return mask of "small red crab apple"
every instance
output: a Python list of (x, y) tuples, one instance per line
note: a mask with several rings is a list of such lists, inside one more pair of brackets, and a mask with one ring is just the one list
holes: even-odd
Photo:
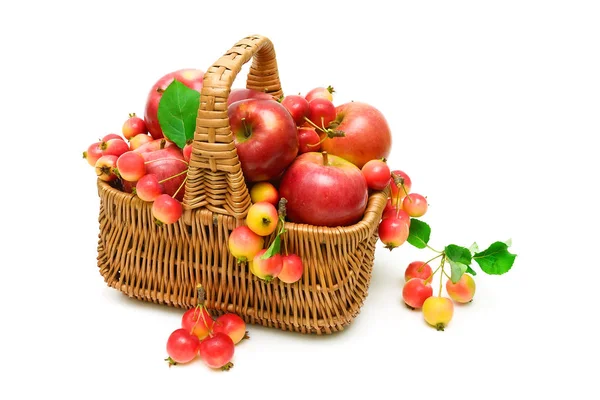
[(103, 155), (96, 161), (95, 166), (96, 173), (99, 179), (108, 182), (115, 180), (117, 176), (114, 172), (116, 164), (118, 157), (114, 155)]
[(277, 190), (275, 186), (271, 183), (266, 181), (258, 182), (253, 184), (250, 190), (250, 194), (252, 203), (256, 203), (265, 201), (270, 203), (274, 205), (278, 205), (279, 199), (279, 195)]
[(135, 136), (139, 134), (145, 134), (149, 132), (146, 126), (145, 121), (141, 118), (137, 117), (135, 113), (130, 113), (128, 119), (124, 123), (122, 127), (122, 132), (125, 138), (129, 140)]
[(361, 170), (367, 182), (368, 187), (373, 190), (384, 190), (389, 183), (390, 177), (391, 172), (386, 162), (382, 159), (375, 159), (371, 160), (364, 164)]
[(236, 345), (243, 339), (248, 337), (247, 334), (245, 321), (241, 317), (236, 314), (232, 313), (226, 313), (219, 316), (214, 323), (212, 330), (213, 333), (223, 333), (228, 335)]
[(450, 298), (437, 296), (431, 296), (424, 301), (422, 308), (422, 310), (425, 321), (430, 325), (434, 327), (439, 331), (443, 331), (453, 317), (454, 306), (452, 301)]
[(167, 224), (173, 224), (179, 220), (183, 213), (183, 207), (181, 203), (168, 194), (161, 194), (153, 202), (151, 211), (156, 223), (159, 225)]
[(335, 120), (336, 116), (336, 111), (335, 107), (331, 101), (326, 99), (321, 98), (317, 98), (309, 101), (309, 107), (307, 117), (311, 122), (320, 128), (326, 129), (331, 122)]
[(314, 99), (317, 98), (321, 98), (326, 99), (330, 101), (333, 101), (333, 93), (335, 93), (335, 89), (331, 86), (326, 87), (328, 88), (322, 87), (318, 87), (314, 88), (308, 92), (305, 96), (305, 99), (309, 102)]
[(130, 139), (129, 144), (130, 150), (135, 150), (139, 148), (145, 144), (148, 143), (152, 142), (154, 140), (150, 135), (146, 134), (139, 134)]
[(169, 366), (188, 363), (195, 359), (198, 354), (201, 344), (200, 339), (185, 329), (179, 328), (172, 332), (168, 338), (166, 347), (168, 358), (164, 360), (169, 362)]
[(402, 202), (402, 209), (406, 211), (411, 217), (420, 217), (424, 215), (427, 211), (428, 207), (427, 199), (423, 196), (419, 194), (415, 193), (409, 193)]
[(382, 221), (383, 219), (392, 218), (396, 218), (401, 220), (408, 224), (410, 228), (410, 222), (411, 222), (409, 214), (405, 211), (401, 209), (398, 210), (394, 209), (390, 209), (386, 211), (385, 211), (382, 216)]
[(289, 254), (282, 257), (283, 265), (281, 271), (278, 275), (278, 279), (285, 283), (293, 283), (299, 281), (302, 277), (304, 269), (303, 264), (301, 259), (298, 255), (294, 254)]
[(298, 154), (302, 154), (308, 152), (315, 152), (320, 150), (321, 146), (321, 140), (319, 136), (314, 127), (310, 126), (303, 126), (298, 128), (298, 133), (299, 149)]
[(108, 139), (110, 140), (101, 142), (100, 147), (102, 151), (102, 155), (113, 155), (117, 157), (130, 150), (129, 146), (124, 140), (120, 139)]
[[(402, 205), (402, 200), (411, 190), (412, 182), (410, 177), (404, 172), (400, 170), (392, 170), (391, 173), (391, 177), (389, 182), (391, 187), (391, 199), (393, 205), (396, 206), (399, 200)], [(396, 179), (393, 178), (396, 177)]]
[(431, 286), (428, 282), (423, 279), (419, 278), (413, 278), (408, 281), (405, 284), (402, 291), (403, 299), (407, 306), (413, 309), (417, 309), (422, 307), (425, 300), (433, 295), (433, 290)]
[(456, 284), (449, 280), (446, 281), (446, 288), (447, 292), (451, 299), (458, 303), (467, 303), (473, 300), (476, 288), (475, 282), (472, 276), (468, 274), (464, 273)]
[(234, 366), (231, 362), (234, 355), (235, 345), (232, 339), (224, 333), (218, 332), (210, 335), (200, 343), (199, 354), (204, 363), (211, 368), (217, 369), (228, 370)]
[(137, 181), (146, 174), (145, 160), (141, 154), (132, 151), (128, 151), (119, 156), (117, 160), (116, 166), (120, 176), (123, 179), (130, 182), (135, 182)]
[(419, 278), (425, 280), (429, 278), (432, 274), (432, 269), (430, 265), (422, 261), (412, 261), (407, 267), (405, 271), (405, 281), (407, 282), (413, 278)]
[(154, 174), (146, 174), (138, 180), (135, 188), (137, 196), (144, 201), (153, 202), (159, 196), (164, 193), (163, 189), (159, 181), (157, 176)]
[(281, 103), (288, 111), (298, 126), (304, 124), (304, 117), (306, 117), (308, 113), (309, 108), (309, 104), (307, 100), (303, 97), (298, 95), (288, 95), (282, 99)]
[(239, 261), (252, 261), (255, 256), (264, 246), (264, 238), (258, 235), (245, 225), (234, 228), (230, 235), (228, 242), (228, 247), (231, 254), (234, 257)]
[(117, 134), (113, 133), (110, 133), (106, 135), (100, 140), (103, 142), (107, 142), (108, 140), (115, 139), (124, 140), (123, 137)]
[(193, 151), (192, 144), (193, 143), (188, 143), (183, 147), (182, 152), (183, 156), (185, 161), (189, 163), (191, 159), (192, 149)]
[(407, 239), (409, 235), (409, 224), (399, 218), (391, 217), (382, 220), (379, 225), (378, 230), (379, 238), (390, 251), (397, 247), (401, 246)]
[(251, 205), (248, 211), (246, 219), (246, 225), (259, 236), (267, 236), (274, 232), (277, 227), (278, 221), (278, 215), (277, 210), (274, 205), (268, 202), (259, 202)]
[(261, 257), (266, 253), (267, 249), (262, 249), (255, 255), (251, 264), (250, 267), (251, 272), (259, 278), (266, 281), (270, 281), (275, 278), (279, 275), (283, 267), (283, 260), (281, 254), (275, 254), (270, 257), (266, 258)]
[(86, 160), (90, 166), (94, 167), (97, 161), (102, 155), (102, 150), (100, 146), (102, 142), (100, 140), (99, 142), (93, 143), (87, 148), (87, 150), (83, 152), (83, 156)]

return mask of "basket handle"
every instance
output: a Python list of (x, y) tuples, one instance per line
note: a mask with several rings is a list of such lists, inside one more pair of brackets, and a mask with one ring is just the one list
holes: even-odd
[(254, 34), (239, 41), (207, 70), (204, 76), (200, 99), (200, 106), (198, 112), (183, 202), (184, 209), (188, 211), (197, 208), (204, 207), (216, 213), (231, 215), (238, 219), (244, 218), (251, 203), (249, 194), (238, 157), (229, 122), (227, 111), (227, 101), (233, 82), (245, 63), (253, 59), (246, 83), (247, 88), (266, 92), (279, 98), (282, 94), (274, 48), (269, 38)]

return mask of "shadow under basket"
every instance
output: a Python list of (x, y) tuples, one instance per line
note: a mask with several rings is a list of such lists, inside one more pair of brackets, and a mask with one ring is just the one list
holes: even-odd
[[(197, 284), (201, 284), (206, 292), (206, 307), (216, 315), (233, 311), (248, 323), (303, 333), (329, 334), (344, 329), (358, 314), (367, 295), (373, 266), (378, 225), (389, 194), (385, 191), (370, 193), (366, 211), (359, 222), (351, 226), (331, 228), (286, 222), (281, 249), (301, 257), (304, 267), (303, 277), (297, 283), (287, 284), (277, 279), (266, 282), (253, 275), (246, 263), (240, 263), (229, 253), (227, 242), (233, 229), (244, 224), (247, 211), (251, 204), (228, 121), (226, 103), (233, 80), (245, 62), (253, 60), (245, 87), (266, 92), (278, 97), (282, 94), (273, 46), (269, 39), (258, 35), (244, 38), (207, 70), (201, 92), (201, 100), (183, 201), (184, 216), (174, 224), (158, 226), (154, 222), (150, 203), (143, 201), (133, 194), (124, 192), (101, 180), (96, 182), (100, 199), (98, 256), (97, 263), (101, 274), (109, 286), (139, 300), (188, 309), (197, 304)], [(265, 238), (265, 247), (274, 240), (274, 234)]]

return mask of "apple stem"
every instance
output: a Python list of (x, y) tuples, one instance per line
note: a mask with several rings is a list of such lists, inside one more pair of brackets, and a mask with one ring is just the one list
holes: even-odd
[[(433, 277), (440, 268), (440, 266), (437, 267), (435, 271), (432, 272), (429, 277), (425, 279), (424, 283), (425, 285), (429, 283), (432, 279)], [(425, 262), (427, 264), (436, 259), (442, 256), (442, 254), (440, 254), (436, 256)]]
[(344, 131), (337, 130), (329, 128), (321, 127), (320, 127), (313, 122), (305, 116), (304, 119), (310, 125), (315, 128), (318, 132), (326, 134), (326, 138), (342, 137), (346, 137)]
[(329, 165), (328, 160), (329, 162), (328, 157), (328, 155), (326, 151), (323, 151), (322, 153), (323, 159), (323, 163), (326, 167), (327, 166)]
[(442, 287), (444, 272), (444, 268), (443, 268), (446, 258), (445, 253), (442, 257), (440, 265), (441, 270), (443, 270), (440, 273), (440, 281), (439, 286), (438, 297), (441, 297), (442, 291)]
[(133, 113), (129, 113), (129, 117), (131, 118), (136, 117), (136, 113), (135, 112)]
[(252, 132), (251, 128), (247, 123), (245, 118), (243, 118), (241, 119), (244, 130), (244, 135), (247, 139), (248, 138), (251, 136)]
[(187, 173), (188, 172), (187, 168), (186, 170), (180, 172), (164, 179), (160, 180), (161, 181), (157, 182), (161, 184), (171, 179), (173, 179), (177, 177)]
[(200, 283), (196, 286), (198, 297), (197, 305), (199, 306), (203, 306), (204, 304), (206, 292), (202, 285)]
[(186, 176), (178, 188), (175, 192), (172, 197), (175, 198), (180, 190), (182, 189), (186, 182), (188, 178), (188, 176)]

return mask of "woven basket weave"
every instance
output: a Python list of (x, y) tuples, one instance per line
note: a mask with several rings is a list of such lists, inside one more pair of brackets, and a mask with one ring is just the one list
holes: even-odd
[[(278, 96), (282, 95), (274, 49), (270, 39), (260, 36), (250, 36), (240, 41), (205, 72), (184, 199), (184, 216), (176, 224), (157, 226), (153, 221), (150, 204), (129, 193), (123, 192), (102, 181), (97, 182), (100, 201), (99, 222), (98, 267), (107, 285), (137, 299), (186, 309), (195, 306), (197, 298), (196, 284), (201, 283), (206, 291), (206, 305), (216, 316), (225, 312), (236, 312), (248, 323), (304, 333), (329, 334), (343, 329), (356, 317), (367, 295), (373, 266), (378, 224), (387, 199), (388, 192), (375, 192), (370, 194), (366, 211), (361, 221), (352, 226), (331, 228), (286, 222), (286, 232), (282, 238), (282, 248), (301, 256), (305, 268), (303, 278), (294, 284), (286, 284), (276, 279), (268, 283), (256, 278), (245, 263), (238, 264), (228, 251), (227, 243), (231, 230), (242, 225), (251, 202), (229, 125), (226, 102), (234, 80), (244, 64), (253, 59), (245, 87)], [(264, 240), (267, 247), (274, 238), (274, 234)]]

